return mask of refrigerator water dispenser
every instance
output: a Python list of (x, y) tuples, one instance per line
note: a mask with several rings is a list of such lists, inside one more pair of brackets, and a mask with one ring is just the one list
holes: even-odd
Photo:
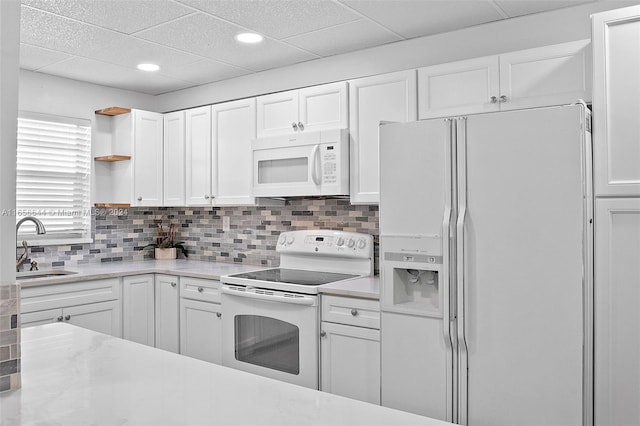
[(399, 309), (409, 311), (416, 311), (425, 314), (431, 314), (438, 315), (440, 312), (440, 303), (438, 271), (422, 269), (403, 268), (394, 267), (392, 279), (392, 302), (393, 306)]

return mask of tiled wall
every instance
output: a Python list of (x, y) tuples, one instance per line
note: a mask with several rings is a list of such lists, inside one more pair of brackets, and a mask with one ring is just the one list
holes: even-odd
[(19, 311), (19, 285), (4, 285), (0, 287), (0, 392), (6, 391), (12, 389), (18, 389), (20, 386), (20, 329), (18, 325)]
[[(94, 242), (90, 244), (36, 247), (31, 248), (31, 260), (36, 260), (42, 268), (57, 266), (71, 267), (82, 264), (98, 262), (113, 262), (139, 260), (152, 256), (152, 250), (140, 250), (147, 244), (153, 242), (157, 223), (162, 223), (167, 231), (170, 222), (178, 225), (177, 240), (185, 242), (190, 259), (209, 261), (242, 263), (269, 266), (278, 266), (278, 257), (275, 252), (277, 238), (281, 231), (312, 229), (329, 229), (365, 233), (374, 235), (376, 262), (374, 270), (378, 271), (378, 206), (354, 206), (346, 199), (319, 199), (295, 198), (287, 200), (286, 205), (277, 207), (129, 208), (125, 216), (99, 215), (93, 217)], [(228, 217), (229, 225), (228, 229), (224, 227), (223, 217)]]

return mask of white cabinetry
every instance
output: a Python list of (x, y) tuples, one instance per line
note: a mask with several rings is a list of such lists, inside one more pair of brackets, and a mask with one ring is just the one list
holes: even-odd
[(221, 346), (222, 342), (222, 322), (220, 289), (221, 285), (219, 281), (180, 277), (180, 353), (184, 355), (218, 364), (221, 364), (222, 354)]
[(378, 301), (322, 295), (322, 303), (320, 379), (320, 390), (380, 405), (380, 306)]
[(214, 197), (213, 201), (214, 205), (255, 205), (255, 198), (251, 196), (252, 171), (251, 140), (256, 138), (256, 103), (255, 98), (213, 105), (211, 110), (213, 146), (213, 162), (212, 185)]
[(640, 38), (640, 5), (596, 14), (593, 17), (594, 85), (594, 140), (595, 192), (597, 196), (640, 196), (640, 127), (637, 122), (640, 115)]
[(637, 425), (640, 421), (640, 335), (640, 198), (623, 199), (619, 198), (601, 198), (596, 201), (595, 304), (595, 425), (600, 426)]
[(185, 114), (186, 138), (186, 162), (185, 166), (186, 178), (186, 205), (190, 206), (195, 205), (211, 205), (212, 191), (211, 185), (212, 177), (212, 153), (211, 126), (211, 106), (206, 106), (197, 108), (186, 110)]
[(328, 84), (266, 95), (257, 97), (257, 137), (262, 137), (294, 133), (302, 131), (310, 131), (341, 128), (346, 128), (348, 124), (347, 95), (347, 82), (342, 82)]
[(79, 283), (61, 284), (22, 288), (21, 293), (21, 326), (26, 327), (56, 322), (68, 322), (77, 326), (118, 337), (122, 337), (122, 320), (120, 283), (119, 279), (108, 279)]
[(418, 69), (418, 89), (419, 115), (420, 119), (495, 111), (520, 109), (541, 106), (568, 104), (580, 99), (587, 101), (591, 101), (591, 60), (589, 39), (543, 47), (431, 66)]
[(155, 346), (155, 328), (154, 283), (154, 278), (153, 274), (147, 274), (143, 275), (123, 277), (123, 338), (129, 340), (151, 346)]
[(163, 206), (185, 206), (185, 111), (178, 111), (164, 115), (164, 170), (163, 177), (164, 181)]
[(349, 100), (350, 160), (350, 196), (352, 204), (377, 204), (379, 200), (379, 123), (383, 121), (404, 122), (417, 120), (417, 93), (416, 70), (405, 71), (363, 78), (349, 81)]
[(155, 274), (155, 347), (177, 353), (180, 351), (179, 326), (180, 322), (179, 311), (179, 277), (169, 275)]
[(161, 206), (163, 191), (163, 115), (158, 113), (134, 110), (132, 112), (134, 120), (133, 153), (132, 157), (133, 167), (132, 193), (133, 197), (132, 205), (139, 206)]

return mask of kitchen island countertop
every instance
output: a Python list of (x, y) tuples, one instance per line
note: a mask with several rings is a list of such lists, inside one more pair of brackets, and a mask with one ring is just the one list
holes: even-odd
[(78, 425), (382, 425), (452, 425), (445, 422), (358, 401), (235, 370), (76, 327), (68, 324), (56, 323), (24, 329), (22, 341), (22, 388), (16, 391), (0, 394), (0, 423), (4, 425), (49, 424)]

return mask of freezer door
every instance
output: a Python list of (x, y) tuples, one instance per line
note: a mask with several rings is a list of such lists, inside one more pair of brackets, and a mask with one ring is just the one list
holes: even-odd
[(583, 280), (589, 273), (585, 259), (584, 230), (587, 212), (585, 201), (585, 153), (589, 146), (582, 123), (585, 110), (580, 105), (471, 116), (458, 123), (459, 199), (458, 261), (463, 261), (458, 274), (458, 333), (460, 340), (459, 423), (471, 425), (583, 425), (583, 356), (590, 357), (588, 347), (583, 354)]

